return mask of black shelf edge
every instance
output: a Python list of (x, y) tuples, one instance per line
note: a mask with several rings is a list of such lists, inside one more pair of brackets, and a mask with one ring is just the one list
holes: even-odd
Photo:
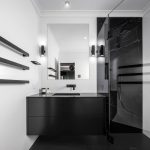
[(131, 68), (141, 67), (146, 66), (150, 66), (150, 63), (145, 63), (147, 64), (137, 64), (131, 65), (119, 66), (118, 69)]
[(145, 82), (139, 81), (129, 81), (125, 82), (126, 81), (122, 82), (118, 82), (118, 84), (143, 84)]
[(48, 69), (53, 71), (56, 72), (57, 72), (56, 69), (52, 68), (53, 67), (48, 67)]
[(53, 77), (56, 78), (57, 76), (49, 74), (49, 77)]
[(118, 77), (125, 76), (133, 76), (146, 75), (150, 75), (150, 72), (147, 72), (143, 73), (128, 73), (122, 74), (118, 74)]
[[(126, 73), (124, 74), (118, 74), (119, 78), (121, 76), (136, 76), (143, 75), (143, 73)], [(150, 73), (149, 72), (149, 74), (150, 74)]]
[(34, 64), (37, 65), (41, 65), (39, 62), (35, 61), (30, 61)]
[(2, 63), (12, 66), (25, 70), (29, 70), (29, 67), (27, 66), (25, 66), (21, 64), (11, 61), (7, 59), (5, 59), (1, 57), (0, 58), (0, 63)]
[(118, 82), (116, 83), (121, 85), (122, 84), (150, 84), (150, 81), (124, 81), (122, 82)]
[(9, 41), (4, 38), (0, 36), (0, 42), (11, 48), (12, 48), (17, 51), (17, 52), (22, 54), (23, 56), (28, 57), (29, 57), (29, 53), (26, 52), (20, 48)]
[(5, 79), (0, 79), (0, 84), (22, 84), (29, 83), (29, 81), (27, 80), (19, 80)]

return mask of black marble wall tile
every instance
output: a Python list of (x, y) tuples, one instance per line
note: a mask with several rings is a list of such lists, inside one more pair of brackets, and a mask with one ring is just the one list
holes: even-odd
[[(139, 67), (124, 68), (124, 67), (120, 68), (120, 66), (124, 66), (142, 64), (142, 18), (110, 18), (109, 27), (110, 27), (109, 34), (108, 44), (110, 53), (110, 93), (111, 91), (110, 98), (110, 104), (115, 103), (113, 102), (117, 100), (116, 105), (110, 105), (111, 123), (117, 123), (131, 127), (134, 127), (138, 129), (142, 129), (142, 74), (142, 65)], [(116, 92), (117, 94), (115, 95), (112, 93)], [(116, 113), (114, 113), (114, 110), (116, 110)]]

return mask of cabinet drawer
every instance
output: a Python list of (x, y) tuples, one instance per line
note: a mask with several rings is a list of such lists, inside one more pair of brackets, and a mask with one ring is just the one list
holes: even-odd
[[(70, 106), (71, 99), (65, 98), (58, 98), (60, 99), (49, 97), (51, 98), (27, 98), (27, 116), (62, 116), (63, 114), (71, 109)], [(67, 103), (64, 102), (67, 101)]]
[(70, 115), (77, 116), (96, 116), (103, 115), (104, 113), (104, 98), (76, 98), (72, 97), (64, 98), (55, 98), (52, 97), (48, 98), (28, 98), (27, 101), (27, 116), (48, 116), (46, 117), (55, 116), (66, 116)]
[(91, 118), (66, 118), (48, 117), (28, 117), (27, 124), (27, 134), (30, 135), (91, 135), (89, 134), (94, 135), (103, 134), (105, 130), (104, 118), (98, 117), (100, 118), (95, 117)]
[(91, 135), (103, 134), (105, 130), (105, 98), (91, 97), (58, 97), (28, 97), (27, 100), (27, 134), (30, 135)]
[(27, 134), (30, 135), (46, 135), (51, 134), (51, 135), (60, 133), (61, 132), (64, 130), (64, 123), (62, 119), (61, 118), (49, 117), (28, 117), (27, 124)]

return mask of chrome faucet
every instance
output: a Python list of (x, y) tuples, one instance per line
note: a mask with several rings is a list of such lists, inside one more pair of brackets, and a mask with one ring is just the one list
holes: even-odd
[(76, 87), (76, 84), (67, 84), (66, 87), (69, 88), (73, 88), (74, 91)]

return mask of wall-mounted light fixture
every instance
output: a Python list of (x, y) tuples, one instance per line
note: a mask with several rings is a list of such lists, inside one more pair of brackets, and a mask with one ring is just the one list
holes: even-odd
[(68, 8), (70, 7), (70, 0), (65, 0), (65, 7)]
[(105, 55), (105, 49), (104, 45), (101, 45), (98, 51), (98, 57), (104, 57)]
[(41, 51), (41, 56), (44, 56), (45, 54), (45, 48), (43, 44), (40, 49)]
[(91, 56), (95, 56), (95, 45), (92, 45), (91, 48)]

